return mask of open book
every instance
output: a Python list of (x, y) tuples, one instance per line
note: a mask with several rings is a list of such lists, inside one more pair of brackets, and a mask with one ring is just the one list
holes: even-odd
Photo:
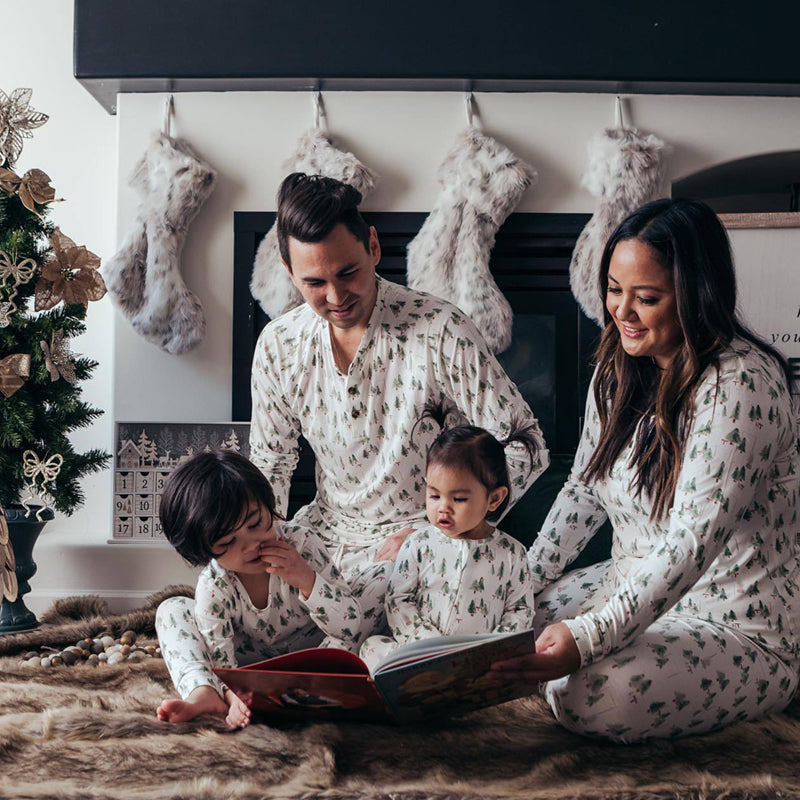
[(320, 648), (302, 650), (235, 669), (216, 668), (214, 672), (233, 690), (254, 693), (252, 709), (257, 712), (303, 717), (360, 719), (405, 722), (465, 712), (534, 693), (536, 684), (501, 680), (487, 674), (492, 663), (534, 651), (535, 633), (529, 630), (516, 633), (453, 636), (415, 641), (397, 649), (371, 672), (358, 656), (343, 650)]

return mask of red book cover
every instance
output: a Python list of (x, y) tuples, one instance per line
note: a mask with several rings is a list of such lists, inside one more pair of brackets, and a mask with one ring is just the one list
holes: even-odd
[(408, 722), (434, 715), (458, 714), (536, 692), (535, 684), (501, 681), (488, 674), (491, 663), (534, 651), (535, 633), (531, 630), (518, 633), (444, 637), (413, 642), (397, 650), (371, 673), (366, 664), (355, 655), (343, 650), (317, 648), (302, 650), (235, 669), (215, 668), (215, 672), (232, 690), (253, 692), (253, 710), (267, 715), (323, 719), (345, 718), (378, 721)]

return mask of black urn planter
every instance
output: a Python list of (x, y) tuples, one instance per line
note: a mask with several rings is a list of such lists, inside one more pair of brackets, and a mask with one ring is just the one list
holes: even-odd
[(37, 519), (36, 512), (40, 510), (41, 506), (30, 506), (31, 512), (26, 518), (26, 510), (21, 506), (12, 506), (5, 509), (5, 517), (8, 525), (10, 539), (15, 555), (18, 592), (16, 600), (12, 602), (3, 600), (0, 610), (0, 634), (33, 629), (39, 625), (37, 618), (24, 604), (23, 596), (31, 591), (29, 581), (36, 572), (37, 567), (33, 559), (33, 549), (39, 535), (47, 522), (54, 518), (53, 509), (47, 508), (40, 514), (41, 520)]

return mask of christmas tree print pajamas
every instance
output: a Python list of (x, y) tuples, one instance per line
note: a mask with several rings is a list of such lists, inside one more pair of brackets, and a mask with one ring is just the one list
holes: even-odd
[[(736, 340), (717, 369), (710, 367), (696, 391), (695, 407), (673, 505), (666, 517), (652, 523), (648, 499), (635, 499), (629, 445), (605, 479), (588, 486), (579, 478), (598, 441), (600, 425), (592, 391), (588, 397), (584, 431), (572, 472), (528, 554), (537, 594), (536, 630), (552, 622), (566, 621), (581, 654), (581, 668), (568, 677), (547, 683), (546, 696), (558, 720), (572, 730), (624, 741), (698, 733), (785, 708), (795, 691), (800, 663), (800, 572), (796, 507), (800, 477), (797, 422), (783, 374), (773, 360), (745, 342)], [(614, 528), (612, 560), (558, 578), (608, 516)]]
[[(503, 438), (510, 432), (512, 418), (534, 427), (540, 451), (532, 468), (526, 449), (517, 443), (507, 448), (513, 504), (548, 465), (546, 448), (533, 413), (487, 347), (473, 324), (453, 304), (378, 278), (378, 297), (358, 350), (346, 374), (339, 372), (333, 357), (328, 323), (305, 304), (279, 317), (264, 329), (257, 344), (253, 369), (253, 419), (251, 429), (251, 457), (272, 483), (280, 512), (286, 510), (291, 477), (298, 461), (298, 438), (302, 432), (316, 454), (317, 495), (290, 522), (299, 530), (314, 530), (327, 543), (335, 563), (347, 577), (374, 569), (375, 555), (388, 535), (410, 525), (424, 526), (424, 472), (427, 451), (440, 429), (426, 419), (412, 432), (427, 401), (448, 398), (469, 423), (480, 426)], [(381, 592), (385, 591), (388, 568), (383, 563)]]
[[(425, 419), (412, 431), (427, 400), (450, 399), (465, 419), (503, 438), (510, 432), (512, 419), (533, 427), (539, 448), (533, 465), (525, 448), (516, 443), (506, 448), (513, 504), (548, 465), (548, 454), (534, 415), (472, 324), (456, 307), (437, 298), (377, 278), (378, 297), (355, 358), (345, 375), (335, 365), (328, 324), (305, 303), (275, 319), (262, 330), (255, 351), (252, 379), (253, 412), (249, 456), (272, 483), (279, 512), (286, 514), (291, 477), (299, 460), (298, 436), (305, 436), (316, 456), (316, 498), (282, 526), (284, 531), (300, 541), (311, 533), (321, 536), (334, 565), (348, 582), (358, 588), (361, 609), (373, 626), (367, 634), (384, 630), (383, 608), (390, 563), (375, 561), (385, 537), (406, 527), (425, 525), (424, 474), (427, 450), (439, 432), (436, 425)], [(182, 613), (172, 613), (174, 641), (194, 641), (200, 639), (189, 600), (185, 600)]]
[(221, 567), (214, 559), (203, 570), (198, 579), (194, 601), (185, 597), (169, 598), (160, 605), (156, 617), (156, 628), (163, 656), (176, 689), (184, 700), (197, 686), (212, 685), (222, 696), (225, 686), (212, 671), (212, 667), (237, 667), (285, 653), (314, 646), (333, 646), (353, 650), (373, 628), (373, 607), (361, 608), (358, 589), (352, 591), (330, 560), (325, 547), (314, 535), (282, 530), (281, 535), (300, 551), (317, 574), (312, 592), (306, 600), (299, 591), (275, 575), (270, 576), (270, 592), (267, 605), (261, 610), (254, 606), (237, 575)]
[(388, 584), (386, 598), (386, 614), (392, 636), (372, 636), (365, 641), (359, 654), (372, 669), (396, 648), (413, 640), (459, 634), (480, 634), (518, 631), (532, 628), (534, 609), (533, 585), (524, 548), (519, 542), (497, 530), (483, 540), (460, 540), (448, 538), (432, 525), (410, 535), (401, 548)]

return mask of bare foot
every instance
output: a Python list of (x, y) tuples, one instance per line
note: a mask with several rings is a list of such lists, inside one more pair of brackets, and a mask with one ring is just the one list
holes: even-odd
[(226, 723), (233, 728), (243, 728), (250, 724), (251, 718), (251, 710), (249, 706), (252, 701), (252, 693), (250, 692), (238, 695), (229, 689), (226, 693), (226, 700), (228, 703), (228, 713), (226, 717)]
[(227, 711), (227, 705), (216, 691), (209, 686), (202, 686), (195, 689), (186, 700), (172, 699), (167, 699), (162, 702), (156, 711), (158, 719), (165, 722), (175, 723), (188, 721), (203, 713), (213, 713), (222, 714)]

